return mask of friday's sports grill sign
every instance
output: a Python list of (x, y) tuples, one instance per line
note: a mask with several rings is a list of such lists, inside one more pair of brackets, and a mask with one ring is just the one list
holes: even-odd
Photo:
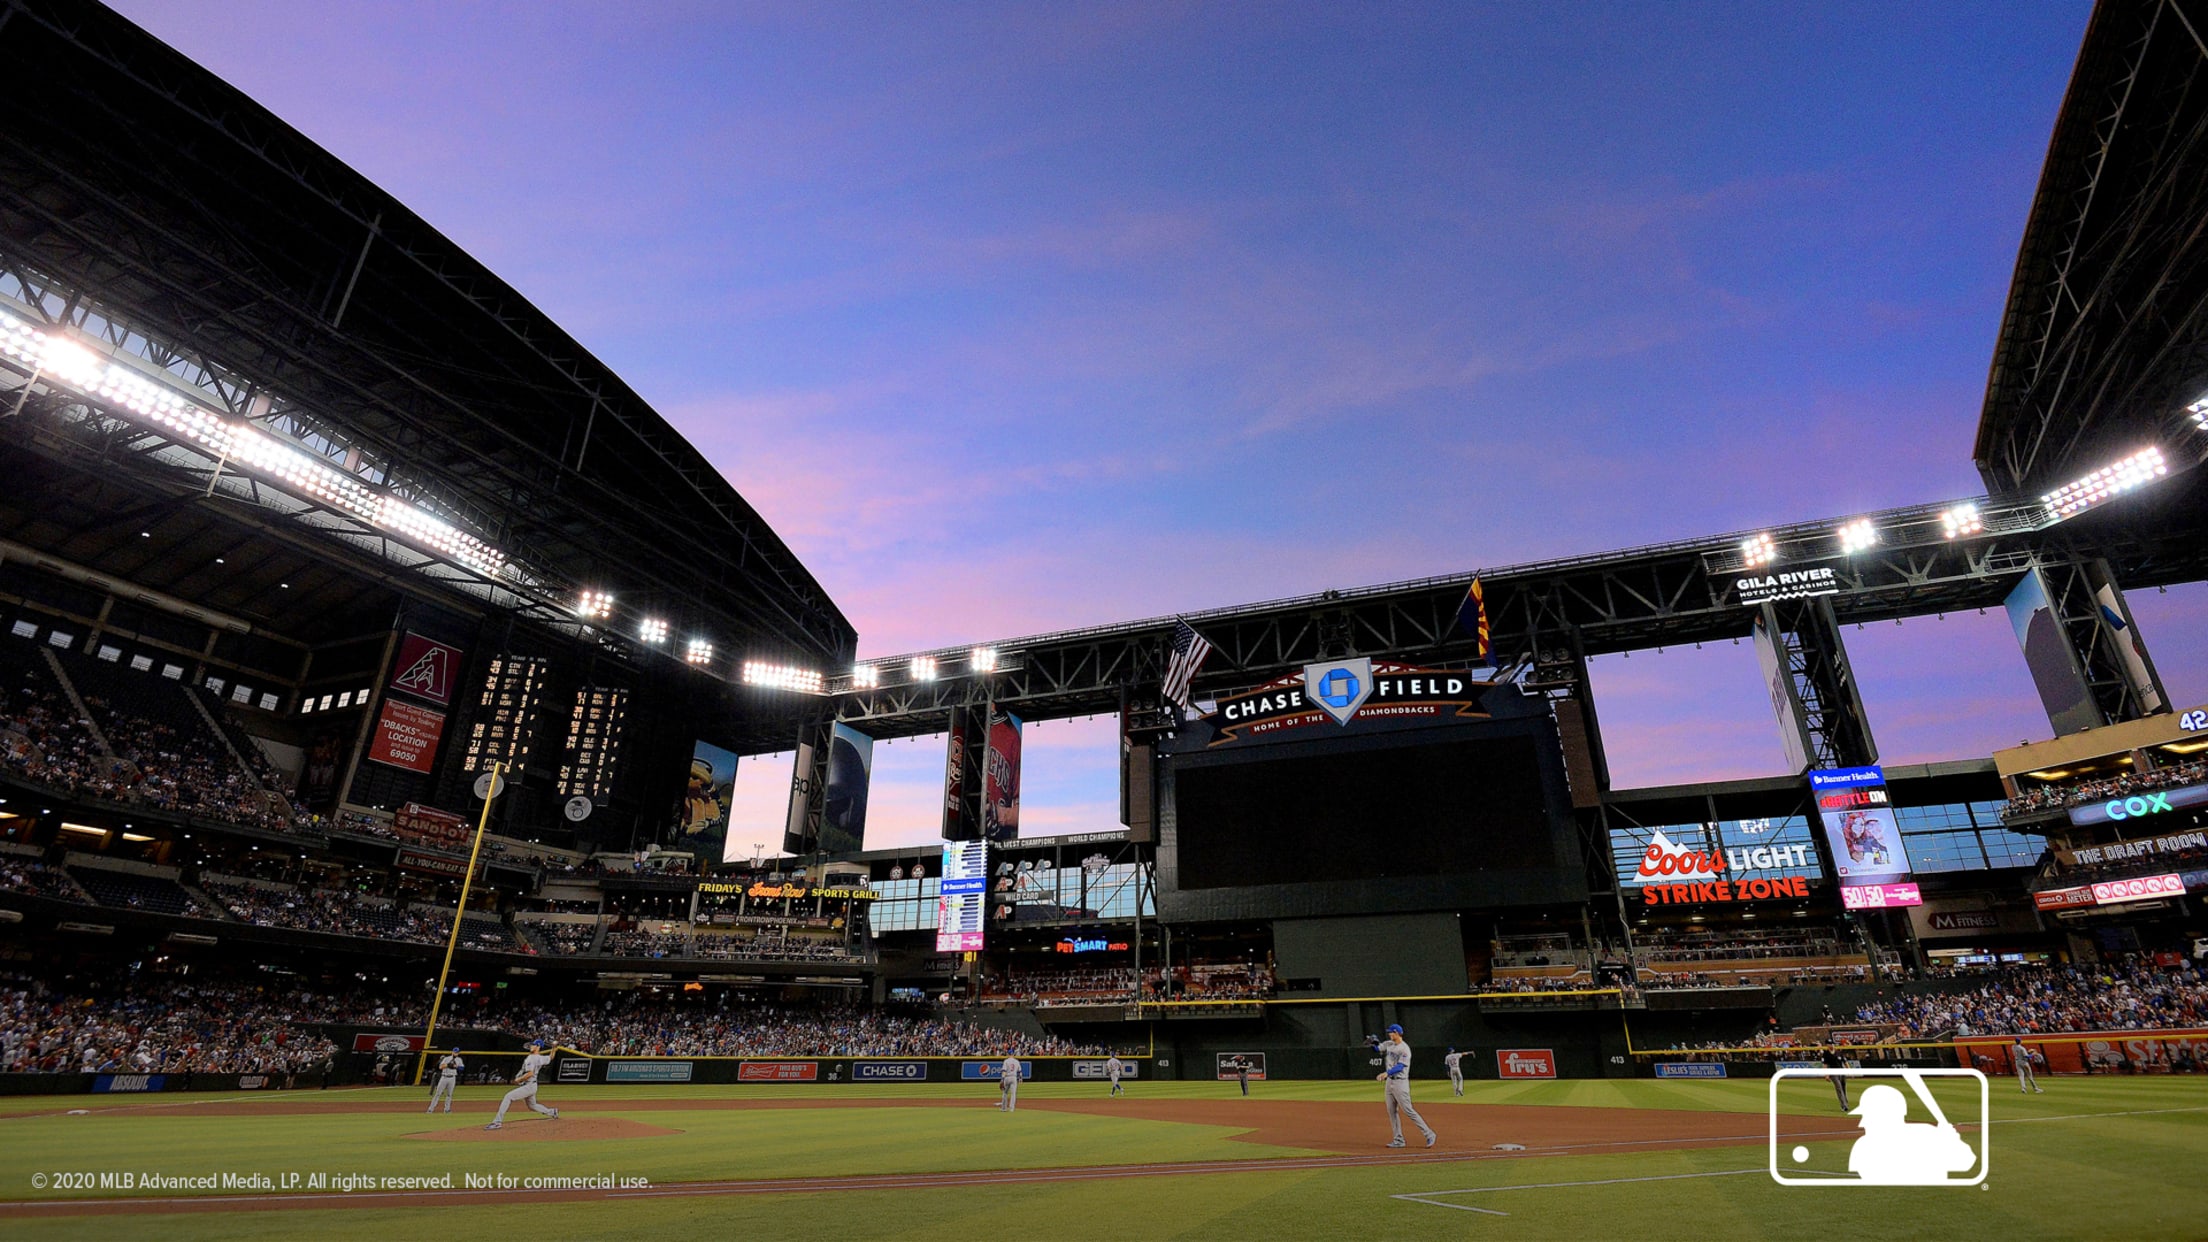
[(1216, 731), (1211, 746), (1302, 728), (1401, 717), (1485, 717), (1479, 698), (1487, 685), (1460, 671), (1438, 670), (1361, 658), (1308, 665), (1299, 673), (1288, 675), (1250, 690), (1220, 697), (1210, 720)]

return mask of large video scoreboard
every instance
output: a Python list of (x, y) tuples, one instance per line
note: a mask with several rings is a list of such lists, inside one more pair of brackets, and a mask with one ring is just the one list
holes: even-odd
[(1179, 729), (1159, 748), (1160, 912), (1166, 918), (1282, 917), (1580, 902), (1588, 895), (1556, 727), (1545, 698), (1458, 672), (1339, 660), (1221, 700), (1212, 714)]

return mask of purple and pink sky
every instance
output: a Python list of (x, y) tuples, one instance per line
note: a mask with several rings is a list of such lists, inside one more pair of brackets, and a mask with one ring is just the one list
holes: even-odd
[[(688, 435), (780, 532), (846, 610), (869, 657), (1976, 494), (1970, 449), (2000, 311), (2041, 162), (2089, 3), (1779, 5), (600, 4), (120, 0), (117, 7), (388, 189), (536, 302)], [(2050, 732), (1999, 612), (1848, 633), (1887, 762), (1969, 757)], [(1620, 786), (1776, 773), (1783, 761), (1746, 644), (1598, 661), (1595, 690)], [(1114, 819), (1109, 725), (1073, 721), (1031, 732), (1026, 832), (1108, 829)], [(2174, 699), (2208, 700), (2208, 587), (2131, 598)], [(932, 840), (937, 742), (880, 748), (870, 844)], [(746, 766), (761, 824), (778, 823), (787, 759)]]

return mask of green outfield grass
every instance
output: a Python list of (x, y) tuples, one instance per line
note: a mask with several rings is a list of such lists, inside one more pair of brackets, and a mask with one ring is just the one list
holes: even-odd
[[(2208, 1238), (2208, 1082), (2198, 1079), (2052, 1079), (2045, 1095), (2023, 1096), (1994, 1081), (1991, 1173), (1985, 1189), (1781, 1188), (1767, 1175), (1763, 1145), (1568, 1157), (1473, 1158), (1430, 1163), (1160, 1176), (1099, 1181), (716, 1197), (640, 1197), (600, 1202), (456, 1207), (388, 1205), (353, 1209), (37, 1220), (0, 1217), (10, 1238), (107, 1236), (151, 1226), (166, 1237), (377, 1237), (503, 1233), (549, 1237), (635, 1236), (700, 1225), (772, 1228), (774, 1237), (964, 1238), (1020, 1233), (1055, 1239), (1310, 1238), (1728, 1238)], [(663, 1191), (701, 1180), (1291, 1158), (1309, 1153), (1234, 1140), (1228, 1127), (1029, 1109), (1008, 1118), (985, 1106), (994, 1090), (980, 1085), (546, 1088), (546, 1100), (685, 1131), (677, 1136), (597, 1142), (444, 1144), (400, 1137), (445, 1125), (482, 1124), (500, 1090), (467, 1088), (452, 1118), (408, 1112), (281, 1117), (265, 1111), (293, 1100), (417, 1100), (414, 1090), (179, 1097), (53, 1097), (0, 1101), (0, 1200), (47, 1201), (30, 1183), (39, 1171), (132, 1169), (178, 1175), (322, 1170), (397, 1175), (469, 1171), (519, 1176), (600, 1173), (648, 1178)], [(1743, 1114), (1744, 1133), (1761, 1132), (1768, 1083), (1585, 1081), (1473, 1084), (1462, 1102), (1437, 1083), (1419, 1083), (1420, 1106), (1446, 1140), (1484, 1104), (1685, 1109)], [(977, 1108), (620, 1111), (623, 1100), (821, 1098), (907, 1100), (971, 1099)], [(1372, 1083), (1274, 1083), (1257, 1086), (1259, 1098), (1370, 1103), (1374, 1142), (1386, 1131)], [(1832, 1116), (1837, 1110), (1826, 1085), (1813, 1082), (1784, 1086), (1785, 1111)], [(1140, 1083), (1137, 1098), (1232, 1099), (1232, 1084)], [(1101, 1084), (1028, 1084), (1022, 1100), (1102, 1097)], [(1937, 1094), (1956, 1121), (1975, 1120), (1975, 1104), (1944, 1084)], [(189, 1100), (220, 1100), (217, 1116), (167, 1115)], [(1843, 1144), (1825, 1142), (1814, 1163), (1830, 1163)], [(37, 1115), (82, 1106), (90, 1116)]]

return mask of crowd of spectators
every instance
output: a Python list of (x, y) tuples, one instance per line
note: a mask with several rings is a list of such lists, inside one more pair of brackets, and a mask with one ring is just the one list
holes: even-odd
[(1686, 932), (1663, 937), (1647, 937), (1635, 946), (1635, 960), (1641, 965), (1763, 959), (1861, 956), (1861, 949), (1846, 944), (1829, 928), (1806, 927), (1759, 933), (1721, 932)]
[(2004, 805), (2003, 818), (2014, 818), (2050, 810), (2058, 810), (2099, 800), (2123, 797), (2140, 792), (2208, 782), (2208, 757), (2141, 772), (2126, 772), (2071, 784), (2048, 784), (2025, 790)]
[(204, 986), (182, 983), (104, 988), (96, 993), (59, 994), (36, 982), (0, 983), (0, 1069), (6, 1072), (239, 1073), (298, 1073), (315, 1071), (330, 1064), (338, 1047), (310, 1026), (339, 1019), (345, 1006), (341, 998), (232, 986)]
[[(0, 669), (0, 766), (20, 778), (72, 797), (144, 807), (157, 812), (200, 817), (272, 831), (319, 834), (323, 827), (315, 817), (296, 814), (280, 793), (272, 794), (240, 765), (233, 751), (205, 731), (154, 720), (101, 695), (82, 695), (83, 705), (101, 721), (97, 735), (43, 669), (17, 659)], [(183, 687), (157, 681), (159, 691), (182, 694)]]
[(1900, 1024), (1905, 1037), (1929, 1037), (2132, 1030), (2208, 1025), (2208, 975), (2192, 960), (2173, 966), (2157, 965), (2150, 956), (2137, 956), (2114, 963), (2010, 968), (1996, 973), (1982, 986), (1965, 991), (1896, 996), (1858, 1009), (1859, 1022)]
[(598, 936), (598, 924), (594, 922), (585, 923), (532, 921), (525, 926), (526, 933), (541, 951), (558, 955), (573, 955), (589, 953)]
[(228, 877), (202, 873), (200, 886), (235, 918), (250, 924), (418, 943), (445, 943), (451, 929), (450, 914), (390, 902), (342, 890), (266, 886)]
[(1007, 1032), (966, 1024), (940, 1014), (910, 1014), (856, 1007), (799, 1007), (769, 1004), (725, 1003), (716, 1005), (662, 1000), (635, 993), (576, 1009), (550, 1009), (509, 1016), (507, 1024), (522, 1033), (602, 1056), (801, 1056), (824, 1057), (968, 1056), (1104, 1055), (1105, 1049), (1053, 1037)]
[(63, 868), (49, 865), (33, 859), (10, 855), (0, 855), (0, 888), (63, 901), (89, 903), (90, 898)]

